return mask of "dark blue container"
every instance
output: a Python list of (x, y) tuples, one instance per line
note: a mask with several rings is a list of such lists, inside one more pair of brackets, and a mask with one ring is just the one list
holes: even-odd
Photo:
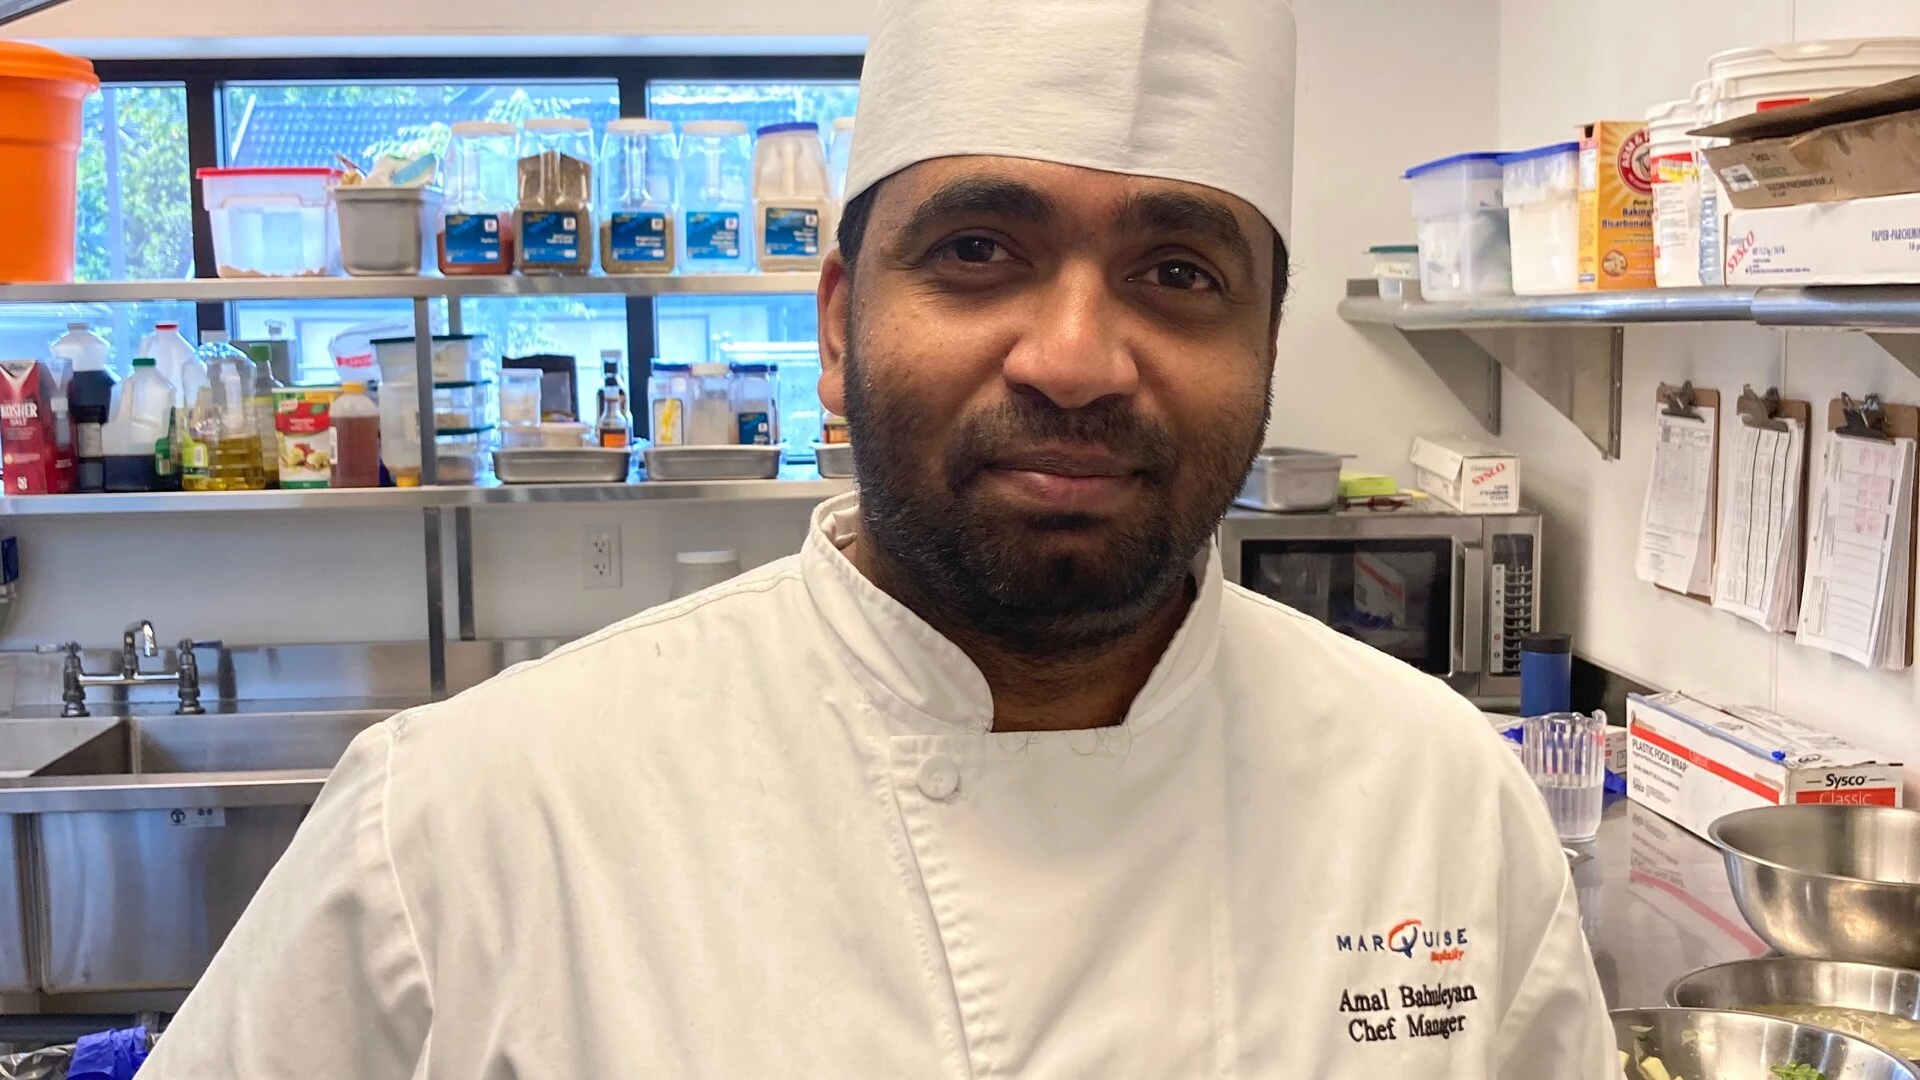
[(1522, 637), (1520, 658), (1521, 694), (1521, 715), (1527, 717), (1571, 711), (1570, 689), (1571, 671), (1571, 638), (1566, 634), (1536, 633)]

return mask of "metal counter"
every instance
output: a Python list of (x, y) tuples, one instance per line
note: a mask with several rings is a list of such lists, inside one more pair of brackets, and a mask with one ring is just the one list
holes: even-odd
[(1609, 1007), (1663, 1006), (1666, 986), (1681, 975), (1707, 965), (1766, 954), (1770, 949), (1750, 930), (1735, 905), (1723, 862), (1715, 849), (1680, 826), (1623, 797), (1607, 805), (1597, 841), (1574, 849), (1595, 856), (1573, 868), (1583, 921)]

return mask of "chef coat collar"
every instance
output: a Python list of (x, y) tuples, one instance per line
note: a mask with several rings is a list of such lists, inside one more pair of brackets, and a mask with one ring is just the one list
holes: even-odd
[[(815, 509), (801, 556), (802, 574), (811, 598), (841, 646), (853, 677), (876, 702), (903, 706), (913, 714), (973, 732), (989, 732), (994, 715), (988, 681), (964, 652), (897, 600), (870, 582), (844, 554), (857, 535), (861, 515), (856, 493), (826, 501)], [(1136, 732), (1144, 731), (1180, 704), (1211, 669), (1218, 647), (1222, 582), (1218, 552), (1211, 541), (1194, 560), (1193, 575), (1198, 587), (1186, 618), (1128, 711), (1124, 725)]]

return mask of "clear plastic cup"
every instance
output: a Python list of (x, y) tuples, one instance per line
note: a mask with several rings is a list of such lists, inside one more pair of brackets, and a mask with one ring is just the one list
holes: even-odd
[(541, 373), (538, 369), (508, 368), (500, 371), (500, 419), (503, 424), (537, 424), (541, 422)]
[(1606, 716), (1597, 709), (1591, 716), (1574, 713), (1550, 713), (1525, 719), (1523, 727), (1522, 760), (1544, 798), (1558, 835), (1563, 842), (1589, 841), (1596, 836), (1601, 819), (1606, 751)]
[(669, 600), (677, 600), (728, 580), (741, 574), (741, 565), (737, 553), (732, 550), (677, 552)]

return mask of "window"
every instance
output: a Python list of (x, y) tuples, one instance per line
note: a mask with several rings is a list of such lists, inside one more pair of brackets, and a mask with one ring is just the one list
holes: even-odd
[[(618, 84), (608, 81), (227, 83), (222, 87), (224, 159), (230, 165), (251, 167), (338, 166), (337, 153), (368, 169), (385, 154), (444, 153), (453, 123), (465, 120), (521, 121), (541, 116), (570, 116), (590, 120), (598, 134), (619, 113)], [(473, 298), (463, 302), (463, 331), (486, 335), (502, 357), (543, 353), (573, 356), (576, 360), (585, 416), (600, 381), (599, 351), (627, 347), (625, 301), (618, 296)], [(264, 336), (267, 321), (281, 322), (298, 341), (302, 381), (332, 381), (330, 342), (342, 332), (386, 328), (400, 335), (411, 335), (411, 305), (389, 300), (264, 302), (234, 305), (241, 336)], [(435, 321), (445, 328), (445, 311)]]
[[(816, 304), (813, 294), (786, 296), (737, 296), (685, 295), (661, 296), (656, 302), (656, 351), (662, 359), (693, 362), (712, 360), (774, 360), (781, 364), (780, 390), (784, 408), (783, 426), (790, 451), (810, 457), (807, 444), (819, 438), (819, 407), (814, 387), (819, 375)], [(780, 122), (814, 121), (827, 133), (836, 118), (853, 115), (857, 104), (858, 82), (850, 81), (650, 82), (648, 88), (647, 115), (680, 123), (703, 119), (730, 119), (745, 122), (750, 130)]]
[[(107, 84), (84, 104), (82, 142), (77, 164), (76, 280), (184, 279), (193, 273), (185, 88), (179, 84)], [(191, 337), (195, 323), (193, 305), (173, 303), (0, 305), (0, 356), (44, 356), (47, 345), (71, 322), (86, 321), (113, 345), (116, 362), (125, 372), (141, 338), (159, 321), (179, 321)]]

